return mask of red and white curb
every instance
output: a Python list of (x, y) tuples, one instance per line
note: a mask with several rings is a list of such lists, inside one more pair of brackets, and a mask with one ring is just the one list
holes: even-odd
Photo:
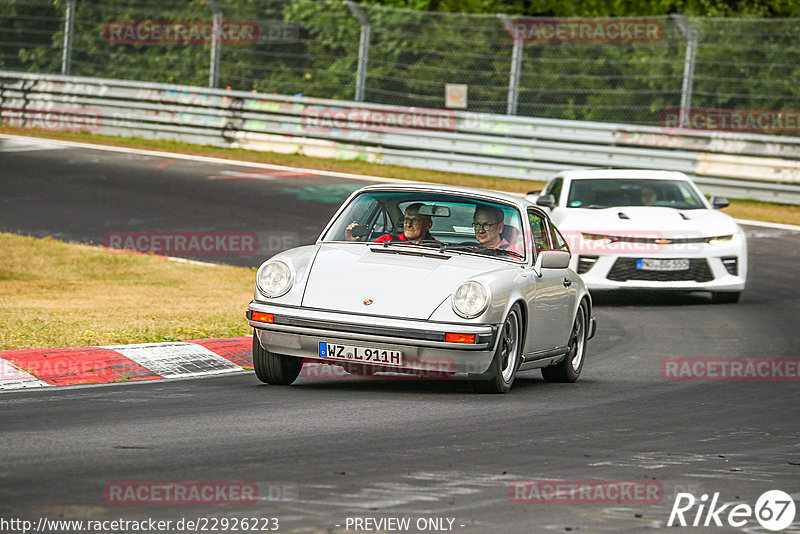
[(204, 339), (182, 342), (157, 343), (88, 347), (13, 350), (0, 352), (0, 390), (65, 385), (88, 384), (204, 376), (239, 371), (246, 367), (252, 367), (252, 335), (222, 339)]

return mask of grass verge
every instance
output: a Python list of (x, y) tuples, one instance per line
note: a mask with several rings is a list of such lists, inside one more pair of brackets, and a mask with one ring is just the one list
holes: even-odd
[(171, 341), (192, 339), (241, 336), (251, 333), (244, 314), (252, 295), (255, 270), (243, 267), (199, 265), (175, 262), (158, 256), (116, 252), (99, 247), (0, 233), (0, 248), (3, 252), (3, 260), (0, 264), (0, 350), (46, 347), (63, 347)]
[[(501, 190), (516, 193), (523, 193), (541, 188), (544, 184), (540, 182), (427, 170), (376, 164), (360, 161), (325, 159), (292, 154), (284, 154), (235, 149), (209, 147), (169, 141), (119, 137), (79, 132), (61, 132), (0, 126), (0, 133), (136, 148), (165, 151), (235, 160), (299, 167), (327, 171), (343, 172), (408, 180)], [(800, 225), (800, 206), (746, 200), (732, 199), (731, 205), (723, 211), (737, 218), (787, 224)]]

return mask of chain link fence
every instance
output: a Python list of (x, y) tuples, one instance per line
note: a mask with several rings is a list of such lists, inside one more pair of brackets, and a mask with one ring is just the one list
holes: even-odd
[(635, 19), (521, 19), (514, 16), (424, 12), (339, 1), (297, 0), (209, 0), (203, 1), (145, 0), (0, 0), (0, 69), (217, 87), (241, 90), (431, 108), (458, 107), (471, 111), (541, 117), (664, 126), (677, 113), (683, 126), (691, 110), (769, 110), (772, 114), (800, 109), (800, 19), (726, 19), (670, 17), (642, 17)]

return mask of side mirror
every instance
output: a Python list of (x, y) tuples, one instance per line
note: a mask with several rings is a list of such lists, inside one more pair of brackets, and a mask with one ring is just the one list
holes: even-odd
[(539, 206), (550, 208), (554, 208), (557, 203), (555, 197), (551, 194), (547, 194), (537, 198), (536, 203)]
[(537, 261), (541, 269), (564, 269), (568, 268), (572, 254), (566, 251), (556, 250), (546, 250), (540, 252)]
[(729, 200), (725, 197), (712, 196), (710, 200), (713, 209), (721, 209), (726, 207), (730, 205)]

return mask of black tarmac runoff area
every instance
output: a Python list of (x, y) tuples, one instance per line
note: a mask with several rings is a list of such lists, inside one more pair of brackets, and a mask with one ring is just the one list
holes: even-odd
[[(596, 337), (590, 341), (581, 380), (573, 384), (547, 384), (538, 372), (521, 373), (508, 395), (475, 394), (464, 380), (347, 379), (336, 375), (302, 376), (293, 386), (263, 386), (249, 370), (218, 377), (0, 392), (0, 532), (246, 532), (334, 533), (355, 532), (560, 533), (703, 532), (800, 532), (800, 357), (800, 291), (796, 274), (800, 258), (800, 231), (746, 226), (750, 254), (748, 287), (739, 303), (714, 305), (707, 294), (595, 293)], [(230, 239), (203, 254), (161, 253), (254, 267), (278, 251), (313, 241), (342, 200), (366, 181), (183, 159), (53, 145), (34, 140), (0, 138), (0, 231), (100, 244), (115, 236), (174, 235), (257, 236), (257, 249), (237, 250)], [(736, 365), (737, 380), (727, 376)]]

